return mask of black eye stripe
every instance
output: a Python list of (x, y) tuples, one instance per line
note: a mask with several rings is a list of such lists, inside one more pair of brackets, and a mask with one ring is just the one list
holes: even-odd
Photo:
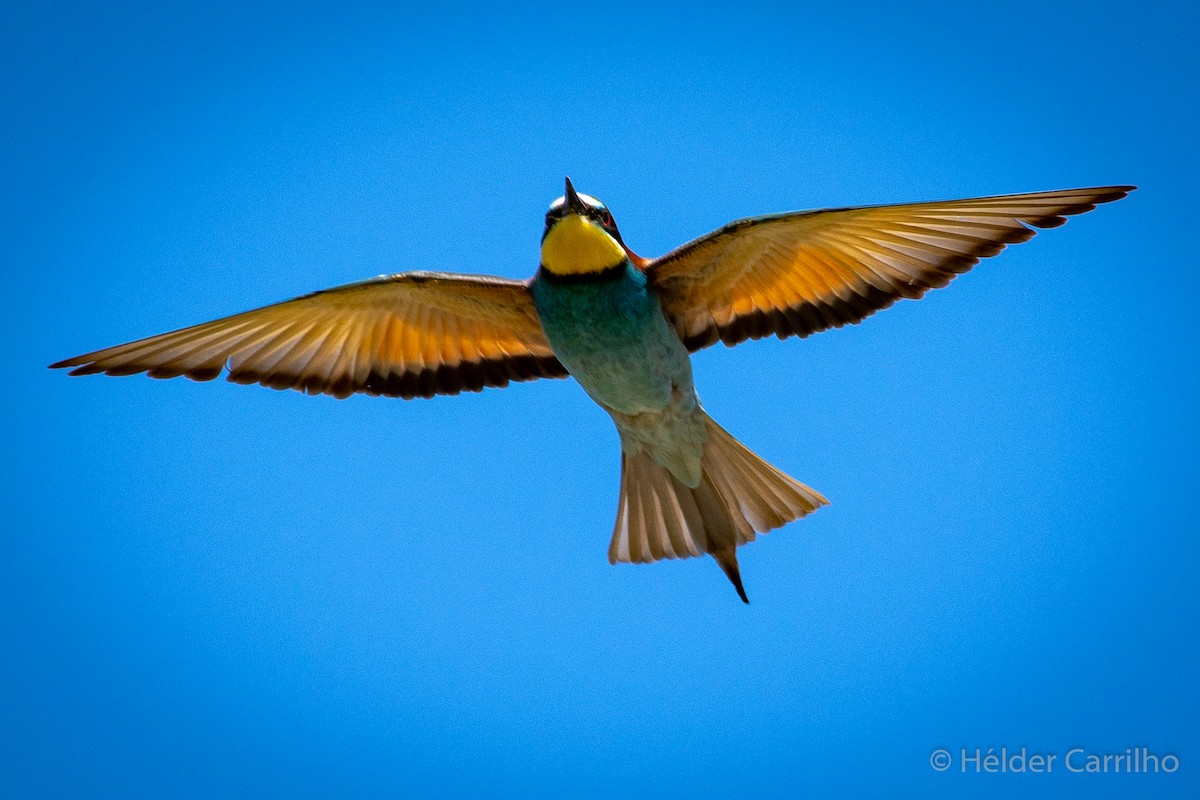
[[(584, 214), (615, 236), (619, 236), (616, 232), (616, 224), (611, 212), (605, 204), (589, 196), (580, 196), (585, 206)], [(552, 203), (546, 213), (545, 218), (547, 229), (556, 221), (566, 216), (568, 212), (562, 197)]]

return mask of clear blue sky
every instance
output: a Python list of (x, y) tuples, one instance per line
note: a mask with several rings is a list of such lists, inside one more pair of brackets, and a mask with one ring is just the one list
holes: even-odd
[[(0, 11), (0, 254), (6, 286), (1, 324), (9, 355), (0, 401), (7, 437), (0, 463), (0, 795), (7, 797), (547, 797), (1012, 796), (1179, 796), (1200, 792), (1198, 613), (1196, 216), (1197, 11), (1192, 3), (855, 5), (750, 5), (723, 12), (692, 3), (659, 10), (619, 3), (417, 8), (101, 3)], [(761, 455), (828, 495), (833, 505), (740, 551), (751, 606), (742, 605), (711, 560), (610, 567), (605, 555), (616, 506), (619, 458), (613, 426), (572, 381), (544, 382), (431, 401), (317, 398), (225, 383), (67, 377), (44, 366), (67, 356), (373, 275), (412, 268), (527, 276), (535, 269), (542, 214), (567, 175), (611, 206), (631, 247), (652, 256), (740, 216), (798, 208), (945, 198), (1110, 183), (1139, 183), (1136, 194), (1008, 251), (921, 302), (905, 302), (849, 330), (707, 351), (695, 358), (698, 388), (711, 414)], [(932, 750), (1003, 746), (1045, 753), (1150, 751), (1182, 760), (1174, 775), (981, 775), (930, 769)]]

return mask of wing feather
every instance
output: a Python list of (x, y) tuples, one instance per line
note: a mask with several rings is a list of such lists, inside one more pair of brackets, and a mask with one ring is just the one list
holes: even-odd
[(984, 258), (998, 254), (1006, 245), (1027, 241), (1040, 228), (1058, 227), (1069, 217), (1126, 196), (1133, 186), (1111, 186), (936, 202), (787, 213), (736, 221), (646, 264), (647, 274), (660, 292), (665, 312), (691, 351), (719, 341), (732, 345), (750, 338), (800, 336), (857, 322), (903, 298), (917, 299), (930, 289), (943, 287)]
[(567, 373), (552, 352), (538, 321), (527, 283), (501, 278), (444, 273), (412, 272), (382, 277), (316, 293), (244, 313), (82, 355), (53, 364), (52, 368), (72, 368), (71, 375), (95, 374), (126, 375), (144, 372), (155, 378), (184, 376), (197, 380), (211, 380), (227, 369), (230, 381), (344, 397), (355, 392), (411, 398), (472, 391), (540, 377), (564, 377)]

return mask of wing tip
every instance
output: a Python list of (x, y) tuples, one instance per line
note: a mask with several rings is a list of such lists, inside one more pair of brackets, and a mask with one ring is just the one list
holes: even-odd
[(1083, 193), (1093, 193), (1094, 202), (1108, 202), (1119, 199), (1126, 196), (1139, 188), (1137, 185), (1129, 184), (1117, 184), (1113, 185), (1106, 185), (1086, 187), (1074, 190), (1062, 190), (1064, 194), (1072, 192)]
[(78, 356), (61, 360), (48, 365), (48, 369), (56, 370), (70, 367), (74, 367), (86, 364), (88, 360), (86, 356)]
[(1125, 185), (1116, 185), (1108, 187), (1101, 187), (1110, 191), (1116, 195), (1113, 199), (1119, 199), (1135, 191), (1139, 188), (1137, 185), (1127, 184)]
[(1124, 198), (1139, 188), (1135, 185), (1118, 185), (1120, 186), (1105, 187), (1105, 191), (1094, 198), (1093, 203), (1097, 205), (1116, 201)]
[(200, 382), (210, 381), (219, 376), (224, 369), (224, 365), (216, 367), (202, 367), (190, 369), (184, 369), (168, 366), (155, 366), (135, 364), (103, 366), (100, 361), (94, 360), (88, 355), (61, 360), (47, 366), (53, 370), (71, 368), (67, 375), (71, 377), (99, 374), (115, 377), (124, 377), (143, 373), (153, 379), (166, 379), (181, 377)]
[(1072, 203), (1058, 209), (1053, 213), (1039, 218), (1023, 218), (1021, 222), (1039, 229), (1050, 229), (1060, 227), (1068, 221), (1068, 217), (1084, 214), (1094, 210), (1098, 205), (1116, 201), (1124, 198), (1137, 189), (1135, 185), (1119, 185), (1076, 190), (1082, 193), (1088, 193), (1080, 197), (1078, 202)]

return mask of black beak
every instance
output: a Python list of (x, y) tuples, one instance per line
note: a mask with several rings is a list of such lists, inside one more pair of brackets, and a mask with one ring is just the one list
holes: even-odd
[(570, 212), (579, 213), (581, 214), (586, 212), (587, 208), (574, 189), (569, 177), (565, 178), (565, 191), (564, 196), (566, 209)]

